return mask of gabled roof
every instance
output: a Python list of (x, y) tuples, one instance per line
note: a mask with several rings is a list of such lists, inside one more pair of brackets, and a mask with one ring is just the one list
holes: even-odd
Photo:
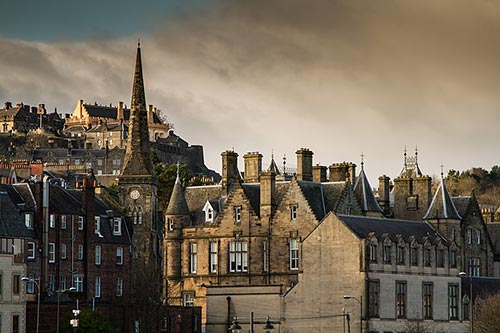
[(369, 234), (374, 233), (379, 240), (383, 235), (388, 234), (393, 240), (397, 235), (401, 235), (406, 241), (413, 235), (417, 241), (421, 242), (425, 236), (435, 240), (445, 240), (442, 236), (435, 231), (429, 224), (425, 222), (389, 219), (370, 217), (356, 216), (338, 215), (338, 218), (342, 221), (359, 237), (364, 239), (369, 237)]
[(361, 164), (361, 170), (359, 175), (356, 180), (354, 187), (354, 191), (360, 202), (362, 211), (365, 212), (377, 212), (381, 213), (383, 212), (379, 205), (377, 200), (373, 192), (367, 177), (364, 171), (363, 162)]
[(458, 212), (451, 197), (450, 196), (446, 187), (443, 177), (441, 177), (441, 181), (429, 207), (426, 214), (422, 219), (454, 219), (461, 220), (462, 218)]
[(22, 216), (18, 213), (18, 209), (11, 199), (8, 193), (2, 191), (0, 194), (0, 237), (19, 238), (31, 238), (31, 235), (25, 225)]

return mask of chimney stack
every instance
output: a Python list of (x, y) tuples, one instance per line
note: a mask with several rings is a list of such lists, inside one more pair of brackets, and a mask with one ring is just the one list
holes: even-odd
[(12, 107), (12, 103), (8, 101), (7, 100), (4, 104), (4, 108), (5, 110), (13, 108)]
[(387, 175), (383, 175), (378, 178), (379, 182), (379, 188), (378, 192), (379, 196), (378, 201), (385, 214), (389, 212), (390, 202), (390, 179)]
[(275, 211), (276, 205), (275, 201), (276, 193), (276, 172), (272, 171), (261, 172), (260, 179), (260, 214), (261, 220), (265, 221), (265, 220), (269, 221)]
[(313, 181), (316, 182), (326, 182), (327, 180), (327, 167), (325, 166), (316, 165), (312, 167)]
[(249, 152), (243, 156), (245, 165), (244, 174), (244, 183), (259, 183), (259, 177), (261, 173), (262, 169), (262, 155), (257, 152)]
[(297, 180), (312, 181), (312, 160), (313, 152), (306, 148), (302, 148), (296, 151), (297, 159)]
[(122, 120), (124, 119), (123, 108), (123, 102), (121, 101), (119, 101), (117, 105), (117, 120)]
[(231, 185), (232, 184), (240, 179), (238, 172), (237, 162), (238, 154), (231, 150), (226, 150), (221, 154), (222, 158), (222, 188), (228, 192)]
[(330, 174), (329, 179), (332, 182), (344, 181), (349, 180), (352, 184), (356, 176), (356, 165), (351, 162), (343, 162), (341, 163), (335, 163), (329, 166), (329, 170)]

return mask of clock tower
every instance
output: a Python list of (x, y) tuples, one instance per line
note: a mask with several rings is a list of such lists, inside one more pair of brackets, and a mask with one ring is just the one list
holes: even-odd
[(157, 205), (158, 201), (157, 194), (158, 183), (152, 172), (152, 163), (150, 158), (148, 125), (145, 93), (142, 69), (141, 52), (140, 44), (138, 44), (133, 83), (129, 122), (129, 131), (122, 173), (117, 179), (121, 190), (121, 203), (126, 212), (129, 228), (132, 232), (133, 252), (133, 258), (142, 260), (146, 263), (160, 263), (159, 248), (161, 237), (161, 232), (158, 221)]

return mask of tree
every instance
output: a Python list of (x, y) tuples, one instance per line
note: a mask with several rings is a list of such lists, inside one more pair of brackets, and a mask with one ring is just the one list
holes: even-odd
[[(155, 163), (154, 168), (154, 173), (159, 182), (158, 191), (158, 196), (161, 198), (168, 198), (168, 200), (164, 200), (159, 203), (162, 210), (166, 209), (176, 180), (177, 172), (177, 164), (171, 164)], [(186, 164), (181, 164), (180, 167), (180, 177), (182, 184), (187, 184), (189, 180), (189, 172)]]
[(402, 323), (402, 331), (406, 332), (407, 333), (424, 333), (443, 332), (447, 332), (440, 325), (433, 322), (427, 322), (423, 320), (419, 319), (409, 319), (403, 322)]
[(500, 332), (500, 293), (496, 293), (483, 298), (477, 298), (475, 303), (474, 310), (474, 332), (483, 333), (491, 333)]
[[(78, 328), (78, 332), (83, 333), (112, 333), (116, 332), (116, 330), (109, 319), (106, 315), (99, 311), (93, 311), (85, 309), (80, 312), (78, 316), (79, 324)], [(73, 332), (73, 328), (70, 324), (70, 320), (75, 318), (71, 315), (67, 315), (60, 321), (60, 332)]]

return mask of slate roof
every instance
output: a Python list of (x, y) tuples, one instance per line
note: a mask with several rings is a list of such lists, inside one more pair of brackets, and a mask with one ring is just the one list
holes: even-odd
[(323, 193), (325, 200), (325, 208), (326, 212), (334, 211), (335, 212), (338, 206), (338, 204), (344, 192), (347, 185), (345, 181), (341, 181), (337, 182), (322, 183)]
[(451, 197), (450, 196), (447, 189), (443, 178), (442, 177), (440, 183), (434, 195), (426, 214), (422, 219), (454, 219), (461, 220), (462, 218), (458, 212)]
[(86, 131), (91, 133), (94, 132), (102, 132), (109, 131), (107, 132), (117, 131), (121, 131), (123, 125), (123, 130), (126, 131), (128, 130), (128, 126), (123, 123), (117, 122), (115, 122), (111, 123), (107, 123), (99, 124)]
[(192, 220), (196, 223), (203, 222), (205, 221), (205, 214), (202, 210), (207, 200), (214, 201), (219, 201), (220, 211), (224, 205), (226, 197), (223, 196), (222, 185), (212, 185), (210, 186), (198, 186), (186, 187), (184, 194)]
[(462, 287), (462, 295), (470, 295), (470, 285), (472, 281), (472, 285), (473, 299), (479, 296), (484, 296), (500, 292), (500, 278), (494, 277), (463, 277), (461, 285)]
[(241, 187), (242, 187), (244, 192), (248, 199), (252, 208), (257, 215), (260, 215), (260, 184), (242, 184)]
[(315, 216), (318, 221), (322, 219), (326, 215), (327, 211), (326, 210), (324, 197), (322, 184), (317, 182), (305, 181), (297, 181), (307, 201)]
[(500, 259), (500, 222), (494, 222), (492, 223), (486, 223), (486, 225), (491, 241), (493, 245), (493, 249), (495, 257), (495, 261), (496, 260)]
[(359, 237), (364, 239), (368, 237), (370, 233), (374, 233), (379, 240), (385, 233), (392, 238), (397, 235), (401, 235), (406, 240), (413, 236), (415, 237), (417, 241), (421, 242), (424, 237), (429, 237), (432, 239), (440, 239), (444, 240), (444, 238), (437, 233), (435, 231), (430, 225), (425, 222), (389, 219), (371, 217), (357, 216), (338, 215), (338, 218), (342, 221)]
[(30, 233), (24, 224), (24, 221), (22, 217), (18, 212), (19, 211), (7, 192), (2, 191), (0, 194), (0, 237), (21, 238), (30, 238), (32, 237)]
[(461, 217), (462, 215), (462, 217), (466, 215), (467, 210), (472, 198), (471, 196), (460, 196), (458, 197), (452, 197), (452, 202), (453, 200), (454, 205), (458, 212)]
[[(104, 118), (117, 119), (117, 115), (118, 111), (116, 106), (106, 106), (90, 104), (83, 104), (88, 114), (93, 117), (100, 118)], [(130, 117), (130, 108), (123, 108), (123, 116), (125, 121), (128, 121)], [(162, 123), (158, 116), (153, 112), (153, 122), (157, 124)]]
[(50, 185), (49, 202), (49, 212), (59, 214), (64, 214), (83, 215), (81, 200), (79, 201), (66, 190), (59, 186), (55, 185)]
[(361, 170), (359, 175), (356, 180), (354, 187), (354, 191), (359, 200), (361, 204), (361, 208), (363, 212), (378, 212), (382, 213), (383, 212), (376, 199), (368, 179), (364, 171), (363, 162), (361, 165)]
[(50, 157), (57, 158), (63, 158), (72, 157), (70, 158), (80, 157), (84, 157), (88, 155), (94, 156), (98, 158), (105, 158), (105, 149), (91, 149), (93, 150), (85, 149), (72, 149), (70, 157), (67, 149), (33, 149), (33, 157), (36, 161), (36, 159), (45, 160)]

